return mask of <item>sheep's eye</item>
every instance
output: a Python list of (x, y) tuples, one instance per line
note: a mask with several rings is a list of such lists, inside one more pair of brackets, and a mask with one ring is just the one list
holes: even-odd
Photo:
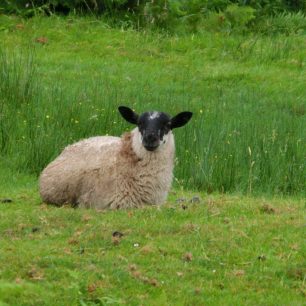
[(167, 124), (167, 125), (163, 127), (163, 131), (166, 133), (168, 133), (170, 129), (170, 124)]

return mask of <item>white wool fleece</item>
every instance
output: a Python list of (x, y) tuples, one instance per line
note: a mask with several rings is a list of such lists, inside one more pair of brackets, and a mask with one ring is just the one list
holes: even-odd
[(153, 152), (148, 151), (143, 147), (141, 135), (137, 127), (132, 132), (123, 134), (121, 138), (108, 136), (94, 137), (87, 139), (66, 147), (60, 155), (44, 169), (40, 177), (40, 193), (44, 202), (60, 205), (67, 203), (81, 207), (101, 209), (114, 209), (136, 207), (140, 207), (144, 205), (158, 205), (164, 202), (171, 187), (175, 148), (173, 135), (171, 131), (165, 136), (159, 148)]

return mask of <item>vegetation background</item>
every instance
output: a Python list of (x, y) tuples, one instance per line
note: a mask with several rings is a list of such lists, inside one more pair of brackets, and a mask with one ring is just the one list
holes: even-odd
[(96, 0), (31, 0), (33, 1), (21, 0), (17, 1), (11, 0), (3, 0), (0, 9), (5, 13), (13, 13), (28, 17), (43, 13), (49, 15), (59, 13), (67, 15), (74, 13), (96, 16), (103, 16), (108, 18), (108, 23), (112, 20), (115, 24), (127, 27), (144, 28), (160, 28), (177, 33), (181, 31), (186, 32), (186, 31), (211, 30), (216, 31), (221, 30), (230, 31), (234, 30), (243, 31), (247, 29), (252, 29), (258, 32), (263, 31), (291, 31), (294, 26), (297, 30), (304, 26), (303, 15), (306, 10), (306, 0), (274, 0), (270, 1), (262, 0), (215, 0), (211, 1), (205, 0)]
[[(0, 305), (221, 305), (303, 305), (305, 298), (305, 189), (306, 91), (305, 81), (306, 35), (305, 1), (202, 1), (198, 0), (104, 1), (16, 1), (2, 0), (0, 4), (0, 259)], [(116, 108), (121, 104), (131, 106), (138, 111), (157, 109), (174, 114), (185, 109), (195, 112), (192, 121), (183, 129), (175, 131), (177, 150), (174, 187), (166, 204), (159, 210), (151, 208), (136, 211), (102, 212), (75, 210), (69, 207), (59, 209), (41, 204), (37, 188), (37, 178), (41, 170), (68, 144), (89, 136), (106, 134), (119, 135), (132, 127), (120, 119)]]
[[(121, 134), (124, 125), (118, 117), (116, 109), (119, 104), (129, 104), (139, 111), (150, 108), (158, 108), (173, 114), (184, 108), (190, 108), (195, 114), (192, 126), (177, 133), (178, 166), (176, 170), (176, 183), (185, 187), (209, 192), (218, 191), (224, 192), (235, 191), (262, 193), (305, 194), (305, 41), (305, 1), (118, 1), (6, 1), (1, 6), (3, 13), (16, 13), (22, 16), (33, 17), (18, 25), (25, 35), (16, 35), (16, 25), (11, 17), (2, 16), (2, 32), (9, 40), (1, 47), (0, 153), (13, 161), (17, 168), (38, 175), (45, 165), (61, 151), (66, 144), (94, 134)], [(23, 47), (12, 52), (9, 47), (16, 43), (12, 39), (21, 40)], [(110, 27), (126, 31), (123, 35), (118, 31), (104, 30)], [(79, 63), (72, 63), (71, 54), (80, 58)], [(43, 22), (42, 16), (49, 16), (50, 23)], [(60, 43), (66, 44), (69, 50), (60, 49)], [(56, 14), (67, 14), (59, 21)], [(77, 70), (83, 71), (81, 81)], [(79, 33), (84, 33), (82, 39), (78, 41)], [(89, 16), (78, 18), (78, 14)], [(32, 28), (30, 33), (25, 24)]]

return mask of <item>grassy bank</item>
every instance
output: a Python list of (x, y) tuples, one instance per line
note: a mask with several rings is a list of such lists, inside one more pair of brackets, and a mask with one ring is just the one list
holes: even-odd
[[(209, 195), (178, 191), (172, 192), (166, 205), (159, 210), (152, 208), (129, 211), (100, 212), (40, 205), (35, 178), (6, 170), (6, 175), (0, 174), (0, 181), (4, 187), (0, 191), (0, 199), (11, 197), (13, 203), (0, 203), (0, 244), (0, 305), (201, 305), (302, 305), (305, 298), (305, 249), (303, 241), (303, 219), (304, 201), (292, 198), (254, 198), (239, 196)], [(113, 237), (115, 231), (124, 235), (119, 238), (118, 233)], [(11, 183), (3, 185), (9, 179)], [(194, 204), (188, 201), (194, 198)]]
[(172, 114), (185, 109), (195, 112), (192, 122), (187, 128), (176, 131), (178, 160), (175, 174), (177, 184), (184, 187), (208, 191), (233, 191), (296, 194), (305, 192), (305, 162), (304, 158), (305, 140), (305, 36), (230, 36), (210, 33), (177, 37), (129, 30), (111, 29), (101, 21), (85, 18), (36, 18), (25, 21), (17, 18), (0, 16), (5, 30), (0, 32), (1, 46), (1, 63), (0, 82), (1, 94), (0, 149), (2, 155), (6, 155), (16, 167), (36, 174), (69, 143), (97, 134), (109, 134), (120, 135), (125, 129), (132, 129), (119, 118), (116, 110), (118, 105), (129, 105), (139, 111), (150, 109), (162, 110)]

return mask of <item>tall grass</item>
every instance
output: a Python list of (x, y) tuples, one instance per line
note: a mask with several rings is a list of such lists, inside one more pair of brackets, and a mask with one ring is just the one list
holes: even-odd
[[(50, 71), (35, 59), (35, 53), (32, 49), (27, 55), (2, 51), (0, 65), (0, 145), (1, 155), (9, 159), (16, 168), (38, 175), (45, 165), (57, 155), (68, 144), (89, 136), (109, 134), (119, 135), (124, 131), (133, 128), (121, 120), (116, 108), (122, 104), (131, 106), (138, 111), (153, 109), (165, 111), (173, 115), (181, 110), (190, 110), (194, 112), (194, 117), (189, 125), (175, 131), (177, 152), (175, 179), (177, 185), (209, 192), (218, 191), (224, 192), (237, 191), (252, 193), (262, 192), (292, 194), (305, 192), (305, 105), (304, 101), (305, 89), (298, 81), (296, 86), (287, 90), (257, 81), (246, 70), (238, 69), (234, 66), (216, 66), (210, 70), (208, 62), (206, 69), (211, 72), (202, 73), (198, 57), (191, 59), (189, 64), (152, 71), (146, 68), (141, 69), (136, 65), (123, 62), (113, 65), (105, 63), (94, 68), (100, 71), (87, 78), (77, 69), (68, 78), (65, 74), (65, 62), (57, 72)], [(226, 53), (226, 61), (240, 57), (239, 61), (259, 61), (266, 64), (277, 60), (281, 66), (294, 48), (290, 40), (242, 41), (230, 37), (221, 42), (218, 50), (220, 58)], [(163, 46), (163, 54), (170, 53), (167, 41)], [(189, 47), (180, 42), (175, 47), (182, 50)], [(203, 42), (194, 38), (194, 47)], [(285, 51), (277, 44), (288, 44)], [(247, 59), (242, 55), (250, 52), (251, 58)], [(272, 84), (284, 84), (283, 80), (277, 81)], [(271, 78), (282, 77), (274, 73)], [(249, 69), (261, 69), (259, 65)]]

